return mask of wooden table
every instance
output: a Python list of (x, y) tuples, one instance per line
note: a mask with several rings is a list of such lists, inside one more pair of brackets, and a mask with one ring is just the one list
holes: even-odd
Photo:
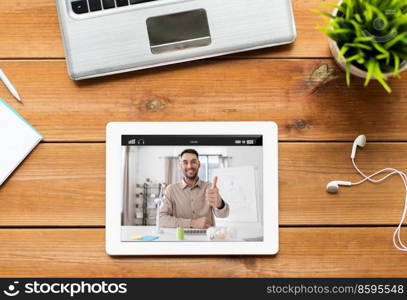
[[(393, 94), (389, 95), (376, 83), (365, 89), (361, 80), (354, 80), (351, 88), (346, 87), (344, 76), (332, 60), (325, 37), (314, 28), (323, 21), (308, 10), (317, 7), (320, 0), (293, 0), (299, 37), (294, 45), (252, 52), (75, 83), (67, 77), (54, 0), (18, 1), (0, 1), (0, 65), (16, 86), (24, 100), (24, 105), (18, 104), (1, 84), (0, 95), (44, 135), (45, 139), (0, 190), (0, 276), (71, 277), (79, 276), (100, 277), (172, 277), (176, 276), (197, 277), (302, 277), (367, 276), (371, 277), (406, 276), (407, 255), (393, 248), (392, 234), (402, 212), (404, 192), (400, 179), (392, 178), (380, 185), (367, 184), (349, 189), (343, 188), (336, 197), (325, 193), (325, 184), (332, 179), (355, 180), (359, 178), (352, 168), (349, 158), (352, 141), (360, 133), (366, 134), (369, 141), (364, 150), (358, 152), (358, 163), (367, 172), (389, 166), (407, 170), (407, 74), (400, 80), (392, 80)], [(113, 258), (106, 255), (104, 250), (105, 162), (105, 125), (110, 121), (198, 121), (215, 121), (272, 120), (278, 122), (280, 138), (280, 224), (281, 250), (277, 256), (235, 257), (135, 257)]]

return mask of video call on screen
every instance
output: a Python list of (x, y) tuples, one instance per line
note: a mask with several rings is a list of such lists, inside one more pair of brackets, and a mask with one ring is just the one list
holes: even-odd
[(123, 162), (122, 166), (123, 190), (121, 225), (121, 240), (126, 242), (197, 241), (263, 241), (263, 135), (122, 135), (121, 141)]

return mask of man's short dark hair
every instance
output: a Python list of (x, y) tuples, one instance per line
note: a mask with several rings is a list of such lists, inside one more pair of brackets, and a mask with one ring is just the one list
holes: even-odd
[(194, 149), (187, 149), (183, 150), (179, 157), (180, 157), (180, 160), (184, 154), (187, 153), (195, 154), (197, 157), (198, 159), (199, 157), (199, 156), (198, 152)]

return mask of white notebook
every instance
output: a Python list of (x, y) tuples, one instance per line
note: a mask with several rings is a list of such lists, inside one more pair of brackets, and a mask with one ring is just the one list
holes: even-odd
[(3, 100), (0, 98), (0, 187), (10, 175), (26, 157), (38, 144), (43, 139), (42, 135), (38, 132)]

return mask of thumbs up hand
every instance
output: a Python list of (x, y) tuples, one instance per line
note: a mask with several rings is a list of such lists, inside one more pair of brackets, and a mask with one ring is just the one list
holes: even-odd
[(220, 196), (219, 191), (216, 185), (217, 185), (217, 180), (218, 180), (217, 176), (214, 176), (212, 182), (211, 186), (206, 192), (206, 200), (210, 206), (217, 208), (221, 208), (223, 206), (223, 202)]

